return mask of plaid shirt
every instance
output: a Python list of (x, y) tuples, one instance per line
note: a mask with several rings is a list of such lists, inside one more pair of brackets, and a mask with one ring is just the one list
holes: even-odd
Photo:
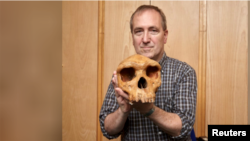
[(190, 140), (190, 134), (194, 124), (195, 120), (196, 100), (197, 88), (197, 83), (195, 70), (192, 67), (185, 63), (169, 57), (167, 57), (165, 51), (162, 58), (159, 62), (162, 68), (161, 73), (161, 77), (162, 83), (157, 92), (154, 105), (168, 112), (175, 113), (181, 118), (182, 124), (181, 134), (179, 136), (173, 137), (169, 135), (164, 132), (148, 118), (144, 116), (134, 109), (130, 113), (125, 124), (124, 128), (122, 132), (114, 136), (110, 136), (105, 130), (104, 125), (104, 121), (107, 115), (117, 110), (119, 106), (116, 100), (115, 94), (112, 83), (110, 83), (106, 96), (101, 109), (99, 118), (102, 132), (103, 132), (103, 135), (109, 139), (117, 138), (123, 132), (123, 140), (128, 141), (157, 141), (186, 140)]

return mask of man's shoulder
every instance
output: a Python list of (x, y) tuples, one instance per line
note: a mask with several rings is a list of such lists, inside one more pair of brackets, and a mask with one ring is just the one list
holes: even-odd
[(163, 66), (167, 69), (171, 69), (177, 72), (186, 73), (191, 72), (195, 72), (195, 71), (192, 66), (191, 67), (188, 63), (178, 60), (178, 59), (167, 56), (165, 66)]

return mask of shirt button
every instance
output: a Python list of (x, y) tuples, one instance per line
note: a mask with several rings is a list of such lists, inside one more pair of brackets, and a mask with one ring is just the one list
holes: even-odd
[(162, 70), (161, 72), (163, 73), (165, 71)]
[(162, 133), (163, 132), (158, 132), (158, 135), (161, 135)]

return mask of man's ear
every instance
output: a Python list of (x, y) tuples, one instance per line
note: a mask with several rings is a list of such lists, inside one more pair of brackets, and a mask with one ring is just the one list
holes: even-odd
[(164, 33), (164, 45), (167, 41), (168, 33), (168, 30), (165, 30)]

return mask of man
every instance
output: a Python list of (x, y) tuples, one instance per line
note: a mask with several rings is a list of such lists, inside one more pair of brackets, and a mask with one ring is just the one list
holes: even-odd
[(130, 25), (134, 47), (137, 54), (140, 54), (159, 62), (162, 68), (161, 73), (162, 84), (161, 85), (156, 93), (155, 103), (149, 103), (133, 102), (133, 106), (128, 103), (128, 95), (121, 90), (117, 85), (117, 77), (115, 71), (113, 75), (112, 82), (109, 87), (99, 116), (102, 131), (105, 136), (110, 139), (115, 138), (122, 134), (122, 140), (131, 141), (136, 140), (147, 141), (151, 141), (155, 140), (159, 141), (166, 140), (186, 140), (190, 139), (190, 133), (195, 120), (196, 100), (197, 86), (195, 70), (185, 63), (172, 58), (167, 57), (164, 51), (164, 45), (167, 40), (168, 31), (166, 25), (166, 19), (164, 13), (157, 7), (149, 5), (141, 5), (134, 13), (131, 18)]

